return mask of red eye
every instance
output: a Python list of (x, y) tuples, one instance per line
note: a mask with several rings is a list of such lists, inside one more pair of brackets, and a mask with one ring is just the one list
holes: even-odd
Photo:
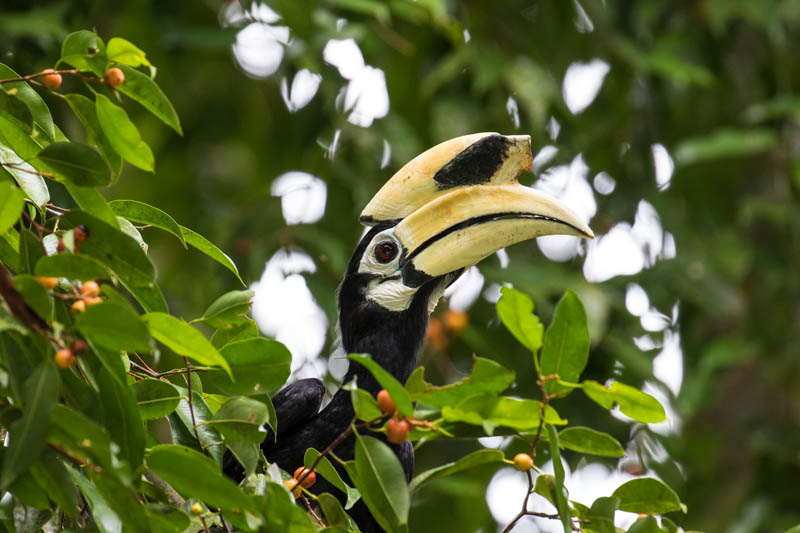
[(378, 262), (383, 263), (387, 263), (393, 260), (397, 254), (397, 245), (393, 242), (389, 241), (385, 241), (378, 244), (375, 249), (375, 256)]

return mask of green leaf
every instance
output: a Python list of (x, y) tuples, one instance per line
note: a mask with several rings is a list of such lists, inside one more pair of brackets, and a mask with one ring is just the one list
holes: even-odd
[[(194, 390), (192, 396), (192, 406), (194, 413), (194, 418), (188, 402), (188, 391), (184, 390), (184, 396), (179, 403), (176, 411), (168, 416), (173, 434), (173, 441), (193, 448), (199, 448), (197, 441), (197, 436), (208, 454), (218, 463), (222, 463), (224, 448), (221, 442), (222, 438), (215, 428), (204, 423), (213, 418), (213, 413), (201, 394)], [(187, 436), (188, 440), (179, 440), (174, 437), (182, 435)], [(197, 435), (193, 428), (193, 422), (197, 423)]]
[(565, 470), (560, 455), (558, 434), (554, 426), (546, 423), (546, 427), (548, 435), (550, 452), (554, 470), (556, 505), (562, 522), (564, 533), (572, 533), (572, 527), (570, 510), (568, 500), (567, 490), (564, 485), (565, 477)]
[(443, 386), (434, 386), (424, 381), (424, 367), (418, 367), (407, 380), (405, 387), (411, 400), (430, 406), (443, 407), (449, 405), (455, 405), (472, 396), (483, 394), (500, 394), (513, 382), (515, 375), (513, 371), (506, 369), (494, 361), (479, 357), (474, 357), (474, 363), (471, 375), (458, 382)]
[(244, 284), (240, 276), (237, 268), (233, 261), (213, 244), (201, 235), (188, 228), (181, 226), (181, 231), (186, 243), (207, 255), (222, 265), (235, 274), (238, 279)]
[(380, 525), (389, 532), (407, 531), (408, 516), (410, 505), (410, 496), (403, 469), (397, 457), (389, 447), (378, 439), (356, 433), (355, 454), (355, 464), (358, 474), (358, 486), (363, 500)]
[(651, 516), (646, 516), (639, 519), (631, 525), (627, 531), (630, 533), (666, 533), (666, 530), (660, 527), (655, 517)]
[(269, 420), (269, 414), (266, 405), (259, 401), (245, 397), (236, 397), (229, 400), (222, 405), (207, 424), (216, 428), (227, 441), (260, 444), (264, 439), (266, 432), (262, 427)]
[(132, 200), (115, 200), (109, 203), (109, 205), (116, 215), (123, 217), (133, 222), (156, 227), (175, 235), (181, 242), (186, 247), (185, 241), (179, 225), (172, 217), (165, 212), (155, 207), (149, 205), (145, 203)]
[[(20, 476), (8, 487), (8, 491), (16, 497), (23, 505), (40, 510), (46, 510), (50, 505), (47, 493), (44, 488), (36, 480), (34, 477), (27, 472)], [(34, 527), (30, 530), (38, 529)]]
[[(556, 306), (553, 319), (544, 336), (540, 359), (541, 374), (545, 376), (558, 375), (561, 380), (573, 383), (577, 382), (588, 360), (589, 354), (589, 337), (586, 314), (582, 304), (573, 291), (566, 291)], [(550, 380), (545, 383), (545, 388), (549, 394), (572, 390), (567, 386), (563, 385), (554, 380)]]
[(51, 410), (58, 400), (60, 388), (60, 382), (58, 372), (52, 363), (44, 361), (25, 382), (22, 401), (23, 414), (19, 419), (12, 423), (8, 431), (9, 441), (3, 462), (0, 486), (5, 489), (37, 459), (45, 449)]
[[(491, 395), (480, 395), (468, 399), (455, 406), (447, 406), (442, 409), (442, 415), (446, 421), (460, 422), (487, 427), (501, 425), (521, 431), (535, 430), (539, 425), (541, 406), (541, 402), (529, 399), (520, 399), (508, 397), (499, 397)], [(561, 419), (555, 410), (549, 404), (545, 410), (545, 423), (559, 425), (566, 424), (566, 420)]]
[(643, 514), (661, 514), (682, 509), (681, 503), (676, 493), (661, 481), (651, 478), (638, 478), (627, 482), (616, 489), (612, 495), (620, 500), (619, 510)]
[(0, 185), (0, 233), (4, 233), (15, 224), (22, 215), (22, 211), (25, 203), (24, 200), (25, 196), (22, 190), (7, 182), (2, 182)]
[(103, 42), (95, 33), (85, 30), (81, 30), (68, 35), (63, 42), (61, 52), (61, 58), (58, 63), (65, 62), (81, 70), (87, 70), (92, 72), (99, 77), (103, 76), (107, 60), (105, 56), (105, 47)]
[(489, 449), (482, 449), (471, 453), (463, 457), (457, 461), (435, 467), (419, 474), (413, 478), (409, 486), (410, 490), (414, 492), (424, 483), (447, 476), (478, 466), (489, 463), (500, 462), (504, 461), (504, 455), (501, 450)]
[(591, 399), (606, 409), (612, 409), (615, 405), (619, 406), (621, 412), (639, 422), (646, 423), (656, 423), (664, 421), (666, 417), (664, 409), (655, 398), (628, 385), (618, 382), (612, 382), (606, 387), (594, 381), (583, 381), (582, 385), (584, 393)]
[(221, 296), (210, 305), (199, 320), (202, 321), (215, 328), (219, 328), (229, 324), (236, 324), (242, 322), (246, 319), (246, 314), (250, 308), (254, 292), (249, 290), (231, 291)]
[(615, 513), (619, 506), (620, 500), (615, 497), (600, 497), (595, 500), (587, 513), (586, 517), (592, 525), (591, 528), (594, 533), (616, 533), (614, 522)]
[[(14, 97), (23, 102), (30, 112), (34, 122), (40, 127), (51, 140), (55, 140), (55, 129), (53, 119), (49, 110), (46, 104), (39, 94), (26, 82), (13, 82), (0, 85), (5, 92), (16, 89)], [(0, 80), (16, 78), (21, 77), (16, 72), (3, 63), (0, 63)]]
[(35, 172), (38, 171), (26, 161), (33, 158), (40, 149), (39, 145), (28, 136), (18, 122), (0, 112), (0, 162), (8, 173), (12, 175), (27, 197), (40, 207), (49, 202), (50, 197), (48, 188), (43, 177)]
[(200, 332), (182, 320), (165, 313), (157, 312), (151, 312), (142, 316), (143, 320), (153, 337), (179, 355), (191, 358), (203, 365), (222, 367), (232, 378), (231, 368), (226, 360)]
[(150, 62), (146, 58), (146, 53), (125, 39), (115, 37), (110, 39), (106, 46), (106, 55), (109, 61), (115, 62), (134, 67), (143, 66), (150, 66)]
[[(345, 483), (337, 471), (325, 456), (320, 461), (315, 469), (316, 473), (321, 476), (347, 496), (345, 508), (349, 510), (356, 503), (360, 497), (360, 491)], [(319, 451), (313, 448), (308, 448), (304, 454), (304, 467), (310, 468), (319, 455)]]
[(115, 512), (103, 498), (100, 493), (92, 482), (79, 472), (68, 466), (67, 471), (78, 486), (81, 492), (85, 498), (94, 519), (95, 524), (101, 533), (120, 533), (122, 530), (122, 522)]
[(112, 472), (120, 469), (120, 463), (116, 456), (118, 447), (112, 450), (110, 438), (106, 429), (75, 410), (60, 404), (54, 406), (50, 414), (50, 428), (47, 436), (47, 440), (68, 450), (77, 457), (90, 464), (99, 466), (104, 470)]
[(769, 150), (777, 144), (778, 138), (774, 131), (764, 128), (742, 129), (722, 128), (707, 135), (683, 140), (676, 148), (674, 153), (676, 164), (683, 166), (722, 159), (748, 157)]
[(151, 149), (142, 139), (138, 130), (127, 114), (124, 109), (114, 104), (104, 95), (97, 94), (95, 103), (98, 120), (106, 136), (114, 149), (121, 157), (135, 166), (149, 172), (154, 172), (154, 159)]
[(73, 210), (61, 216), (61, 224), (69, 229), (82, 225), (88, 230), (88, 238), (80, 244), (80, 252), (93, 257), (108, 267), (127, 285), (147, 285), (153, 282), (155, 275), (155, 269), (152, 263), (136, 241), (109, 224), (87, 213), (77, 210)]
[(128, 463), (132, 472), (136, 472), (143, 462), (145, 439), (144, 428), (133, 391), (126, 383), (120, 383), (107, 369), (103, 368), (98, 375), (99, 395), (102, 406), (104, 425), (109, 432), (115, 443), (120, 446), (122, 456)]
[(354, 379), (343, 388), (351, 390), (351, 400), (357, 418), (364, 421), (371, 421), (383, 416), (375, 398), (367, 390), (357, 388), (357, 384)]
[(367, 354), (349, 354), (348, 359), (356, 362), (367, 368), (381, 386), (382, 388), (386, 389), (397, 407), (399, 413), (408, 416), (413, 416), (414, 412), (413, 405), (403, 385), (384, 369)]
[(111, 176), (110, 169), (101, 155), (94, 149), (86, 145), (73, 142), (56, 142), (48, 145), (41, 150), (33, 161), (39, 167), (52, 174), (56, 179), (70, 182), (78, 186), (86, 187), (91, 186), (105, 186), (111, 182)]
[(294, 504), (287, 489), (281, 484), (266, 482), (263, 510), (264, 523), (259, 530), (267, 532), (316, 533), (317, 529), (312, 523), (309, 515), (303, 508)]
[(182, 130), (178, 116), (169, 100), (155, 82), (150, 77), (135, 69), (125, 66), (120, 66), (125, 76), (125, 82), (116, 88), (120, 92), (139, 103), (154, 115), (182, 136)]
[(133, 490), (121, 482), (117, 477), (102, 473), (89, 472), (89, 476), (94, 482), (96, 489), (103, 499), (121, 520), (126, 530), (149, 533), (149, 522), (142, 506)]
[(496, 305), (498, 314), (503, 323), (516, 339), (534, 353), (542, 346), (543, 327), (538, 318), (533, 313), (534, 303), (528, 295), (509, 287), (502, 287), (501, 296)]
[(85, 212), (90, 213), (97, 218), (115, 229), (119, 229), (119, 225), (116, 217), (98, 190), (93, 187), (81, 187), (67, 182), (64, 184), (70, 195), (78, 206)]
[(250, 504), (246, 495), (230, 480), (221, 474), (217, 465), (214, 461), (199, 452), (183, 446), (168, 444), (163, 444), (152, 447), (146, 457), (146, 465), (185, 497), (194, 497), (208, 504), (236, 512), (240, 512), (250, 509)]
[(534, 488), (534, 492), (545, 498), (555, 507), (557, 507), (556, 494), (556, 485), (555, 476), (548, 474), (539, 474), (536, 478)]
[(133, 384), (132, 388), (135, 395), (141, 417), (146, 420), (162, 418), (173, 412), (177, 406), (181, 398), (179, 391), (171, 384), (160, 380), (152, 379), (148, 378)]
[(83, 281), (92, 280), (107, 279), (110, 277), (109, 270), (100, 262), (90, 256), (83, 254), (58, 254), (50, 256), (43, 256), (36, 262), (34, 271), (36, 276), (63, 277), (72, 280), (78, 280)]
[(26, 304), (42, 319), (47, 322), (52, 322), (54, 314), (54, 302), (52, 297), (48, 292), (33, 276), (23, 274), (14, 277), (14, 287), (22, 296)]
[(89, 143), (97, 147), (115, 176), (121, 172), (122, 166), (122, 160), (118, 153), (115, 151), (98, 120), (94, 102), (85, 96), (78, 94), (69, 94), (64, 96), (67, 102), (84, 127), (86, 131)]
[(75, 321), (76, 328), (80, 331), (83, 336), (110, 350), (118, 350), (134, 352), (146, 352), (150, 350), (150, 336), (147, 328), (141, 321), (139, 316), (128, 307), (115, 303), (101, 303), (87, 308), (85, 312), (79, 314)]
[(170, 505), (155, 503), (149, 503), (144, 506), (152, 533), (177, 533), (186, 531), (190, 525), (190, 519), (185, 512)]
[(254, 473), (262, 455), (258, 444), (243, 442), (238, 442), (226, 441), (225, 445), (244, 468), (244, 477), (246, 478)]
[(341, 505), (338, 499), (329, 493), (323, 493), (318, 496), (317, 502), (320, 506), (329, 527), (338, 527), (343, 528), (347, 531), (354, 529), (354, 524)]
[(228, 395), (239, 395), (272, 394), (284, 384), (290, 372), (291, 355), (284, 345), (277, 341), (265, 338), (257, 337), (227, 344), (220, 352), (230, 370), (227, 375), (220, 371), (214, 370), (207, 372), (204, 376), (204, 380), (210, 385)]
[(259, 337), (259, 332), (256, 324), (253, 320), (249, 318), (238, 325), (228, 324), (216, 330), (211, 339), (212, 344), (219, 350), (231, 343), (249, 339)]
[(618, 441), (609, 434), (586, 427), (577, 426), (567, 428), (559, 432), (559, 439), (561, 447), (573, 450), (577, 452), (609, 457), (623, 457), (625, 454), (624, 450)]

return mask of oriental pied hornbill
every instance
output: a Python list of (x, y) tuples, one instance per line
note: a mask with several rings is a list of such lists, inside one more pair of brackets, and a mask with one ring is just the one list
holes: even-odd
[[(581, 219), (556, 199), (516, 182), (520, 172), (530, 169), (532, 158), (530, 136), (505, 136), (494, 133), (479, 133), (452, 139), (427, 150), (399, 170), (369, 202), (359, 220), (370, 228), (356, 247), (339, 290), (338, 303), (342, 345), (346, 353), (367, 353), (398, 380), (404, 383), (416, 366), (417, 356), (425, 336), (429, 316), (445, 289), (467, 268), (510, 244), (549, 234), (564, 234), (592, 239), (592, 231)], [(324, 449), (347, 428), (354, 415), (349, 392), (340, 389), (324, 409), (318, 412), (325, 390), (321, 381), (306, 378), (286, 387), (273, 398), (278, 420), (277, 441), (270, 432), (261, 447), (267, 460), (292, 473), (302, 463), (306, 448)], [(357, 363), (351, 363), (343, 382), (357, 378), (357, 386), (375, 395), (380, 387), (369, 372)], [(413, 469), (413, 450), (410, 442), (392, 446), (410, 480)], [(362, 503), (350, 512), (363, 531), (380, 530)], [(333, 451), (341, 459), (352, 459), (354, 442), (352, 436)], [(340, 493), (320, 478), (311, 491)]]

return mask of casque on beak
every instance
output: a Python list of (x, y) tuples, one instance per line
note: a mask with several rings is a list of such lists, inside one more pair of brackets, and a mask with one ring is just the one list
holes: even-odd
[(494, 133), (480, 133), (452, 139), (434, 147), (417, 157), (397, 172), (373, 198), (362, 213), (361, 221), (369, 225), (388, 220), (398, 221), (394, 234), (402, 246), (401, 264), (404, 284), (417, 287), (429, 279), (473, 265), (506, 246), (545, 235), (563, 234), (592, 239), (594, 235), (589, 227), (565, 205), (549, 195), (518, 183), (517, 178), (521, 172), (530, 169), (532, 158), (530, 136), (505, 136)]

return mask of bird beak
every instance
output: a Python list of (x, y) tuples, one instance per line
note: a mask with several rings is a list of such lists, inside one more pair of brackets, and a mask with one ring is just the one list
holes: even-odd
[(553, 197), (518, 183), (517, 177), (522, 171), (529, 170), (532, 160), (530, 136), (505, 136), (494, 133), (480, 133), (449, 140), (426, 151), (398, 171), (373, 198), (362, 213), (361, 221), (370, 225), (386, 221), (398, 221), (394, 234), (404, 248), (401, 263), (404, 284), (413, 287), (419, 286), (428, 280), (475, 264), (484, 258), (509, 245), (544, 235), (562, 234), (592, 239), (594, 235), (589, 227), (571, 210)]

